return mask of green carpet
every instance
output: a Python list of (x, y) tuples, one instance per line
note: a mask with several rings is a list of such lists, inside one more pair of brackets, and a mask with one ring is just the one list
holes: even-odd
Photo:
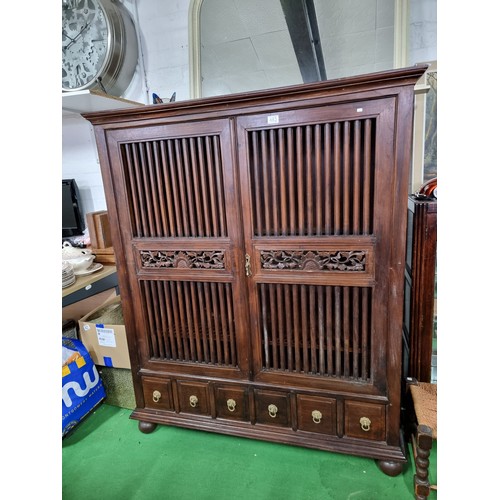
[(385, 475), (378, 468), (374, 460), (327, 452), (159, 425), (151, 435), (139, 432), (137, 421), (129, 419), (130, 410), (103, 403), (62, 440), (62, 500), (130, 500), (320, 500), (327, 499), (378, 500), (383, 499), (400, 500), (413, 499), (413, 469), (407, 466), (402, 474), (393, 478)]

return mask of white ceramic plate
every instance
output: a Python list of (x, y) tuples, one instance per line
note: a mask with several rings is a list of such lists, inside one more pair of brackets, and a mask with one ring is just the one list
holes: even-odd
[(83, 276), (91, 274), (102, 269), (103, 268), (103, 264), (97, 263), (93, 263), (90, 267), (83, 271), (76, 271), (74, 272), (75, 276)]

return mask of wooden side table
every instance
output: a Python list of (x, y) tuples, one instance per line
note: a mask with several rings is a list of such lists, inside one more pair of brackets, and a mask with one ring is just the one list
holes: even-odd
[(86, 276), (77, 276), (74, 284), (69, 287), (62, 289), (62, 307), (65, 307), (69, 305), (92, 296), (103, 291), (115, 288), (119, 295), (116, 266), (112, 265), (104, 265), (102, 269)]

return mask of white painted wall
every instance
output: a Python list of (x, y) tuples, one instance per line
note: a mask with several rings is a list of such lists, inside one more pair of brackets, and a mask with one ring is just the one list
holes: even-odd
[[(140, 53), (138, 67), (131, 83), (123, 97), (130, 100), (148, 104), (152, 102), (151, 96), (153, 92), (168, 100), (174, 91), (178, 101), (190, 98), (189, 65), (189, 31), (188, 27), (190, 0), (165, 1), (161, 0), (121, 0), (135, 21), (139, 36)], [(107, 209), (96, 148), (91, 125), (78, 114), (62, 115), (62, 178), (75, 178), (82, 196), (83, 212), (89, 212)], [(410, 64), (437, 59), (436, 50), (436, 0), (411, 0), (410, 5), (409, 50)]]
[(409, 37), (408, 46), (409, 44), (408, 64), (413, 65), (418, 63), (437, 60), (437, 0), (411, 0), (409, 14)]

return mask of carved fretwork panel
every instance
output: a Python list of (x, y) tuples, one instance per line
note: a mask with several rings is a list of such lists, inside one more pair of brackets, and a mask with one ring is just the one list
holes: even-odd
[(370, 381), (372, 294), (372, 288), (326, 286), (263, 284), (258, 286), (261, 311), (261, 340), (263, 364), (263, 369), (295, 373), (303, 373), (338, 378), (349, 377), (362, 381)]
[(214, 269), (216, 270), (225, 268), (225, 255), (224, 251), (188, 251), (176, 250), (172, 251), (156, 250), (142, 250), (139, 252), (142, 267), (146, 269), (166, 269), (170, 268), (189, 269)]
[(302, 270), (325, 271), (347, 271), (352, 272), (365, 271), (366, 267), (366, 253), (360, 250), (331, 252), (306, 250), (305, 251), (279, 250), (260, 251), (261, 264), (263, 269), (280, 270)]
[(235, 332), (235, 320), (232, 287), (230, 283), (199, 282), (152, 280), (142, 280), (140, 283), (143, 303), (147, 312), (148, 339), (150, 347), (150, 355), (152, 359), (202, 363), (212, 365), (237, 367), (237, 358)]

